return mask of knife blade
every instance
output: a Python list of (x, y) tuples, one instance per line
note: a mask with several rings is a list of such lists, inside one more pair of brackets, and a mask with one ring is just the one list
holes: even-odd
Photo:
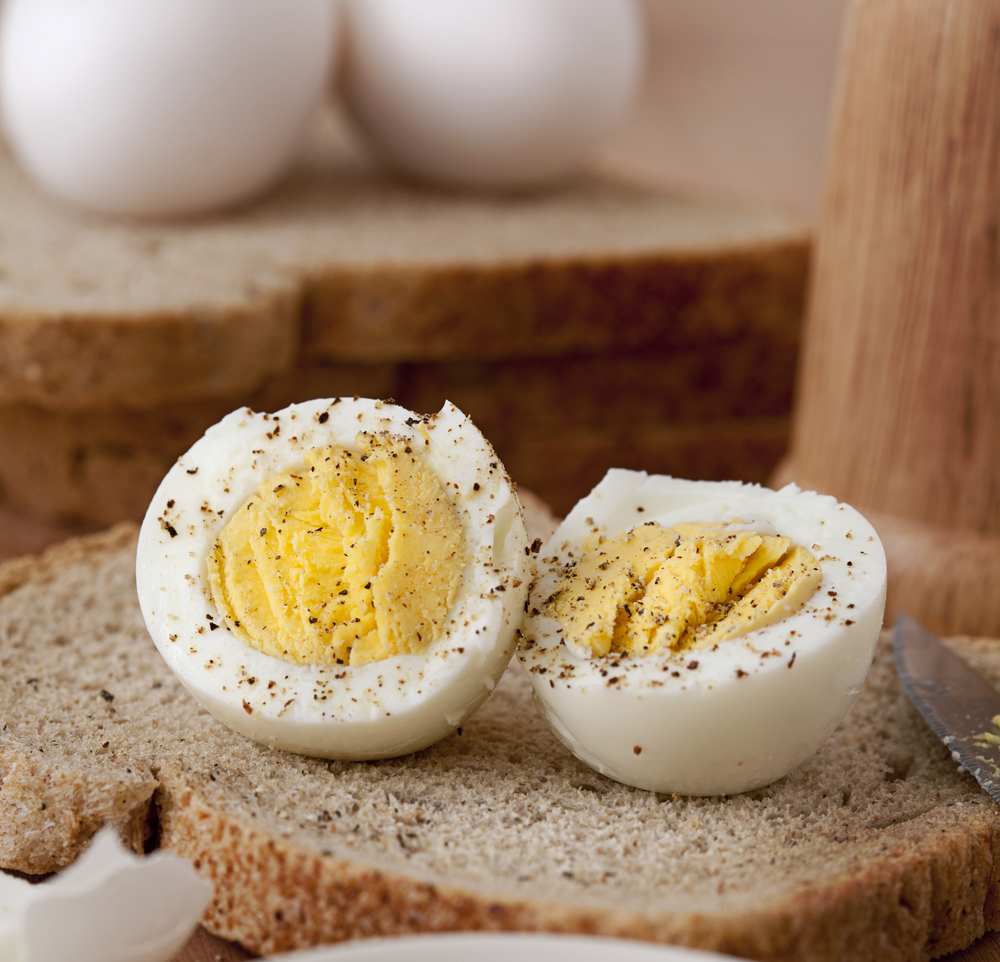
[(1000, 692), (934, 635), (910, 618), (903, 616), (897, 620), (893, 633), (893, 649), (898, 674), (905, 692), (928, 724), (951, 752), (953, 758), (970, 774), (995, 801), (1000, 801)]

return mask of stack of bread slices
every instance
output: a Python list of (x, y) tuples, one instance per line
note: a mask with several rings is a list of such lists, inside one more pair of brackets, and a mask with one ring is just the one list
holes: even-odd
[(407, 185), (370, 167), (329, 116), (319, 123), (299, 168), (277, 193), (247, 210), (198, 221), (146, 224), (101, 220), (65, 210), (38, 194), (0, 154), (0, 406), (0, 552), (36, 545), (69, 528), (93, 527), (140, 515), (165, 468), (211, 423), (235, 407), (273, 408), (312, 396), (392, 396), (416, 410), (436, 410), (446, 397), (467, 410), (493, 441), (515, 477), (564, 508), (586, 491), (611, 463), (702, 477), (764, 478), (784, 448), (808, 259), (808, 240), (794, 219), (730, 201), (659, 191), (598, 172), (551, 191), (513, 196), (453, 195)]

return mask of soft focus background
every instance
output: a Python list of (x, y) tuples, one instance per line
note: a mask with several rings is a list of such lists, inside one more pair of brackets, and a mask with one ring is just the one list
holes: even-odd
[[(62, 424), (59, 414), (22, 405), (4, 427), (15, 465), (5, 473), (9, 506), (0, 505), (0, 556), (32, 550), (86, 526), (102, 526), (117, 517), (135, 516), (136, 504), (81, 519), (76, 509), (37, 503), (49, 495), (18, 478), (50, 474), (39, 460), (54, 448), (50, 436), (81, 455), (58, 475), (69, 484), (78, 475), (81, 500), (109, 478), (134, 474), (133, 499), (144, 504), (163, 469), (208, 424), (242, 402), (278, 408), (293, 397), (329, 393), (391, 394), (414, 406), (438, 405), (442, 390), (480, 422), (515, 475), (563, 510), (591, 487), (610, 462), (691, 476), (766, 480), (785, 448), (798, 341), (798, 319), (783, 318), (777, 342), (687, 347), (691, 364), (701, 365), (696, 376), (697, 410), (712, 409), (678, 425), (675, 411), (669, 439), (650, 433), (641, 442), (628, 437), (630, 427), (642, 434), (628, 412), (643, 406), (646, 418), (661, 418), (645, 396), (661, 389), (641, 372), (652, 366), (666, 378), (676, 374), (656, 357), (629, 373), (627, 357), (617, 358), (589, 389), (594, 398), (621, 383), (628, 394), (604, 412), (613, 423), (601, 427), (577, 412), (571, 429), (580, 437), (551, 432), (572, 455), (539, 456), (527, 442), (544, 428), (515, 420), (498, 390), (531, 400), (521, 385), (522, 369), (455, 367), (440, 381), (428, 367), (433, 389), (414, 397), (395, 382), (373, 383), (370, 372), (328, 385), (294, 380), (292, 396), (279, 385), (257, 397), (199, 399), (193, 410), (126, 413), (84, 412)], [(822, 174), (825, 139), (845, 0), (755, 0), (750, 4), (727, 0), (646, 0), (651, 40), (646, 91), (631, 121), (605, 152), (612, 167), (681, 191), (691, 189), (789, 210), (807, 226), (815, 220)], [(586, 391), (590, 368), (551, 376), (561, 390)], [(538, 364), (529, 377), (542, 376)]]
[(646, 0), (652, 38), (648, 92), (633, 121), (611, 153), (617, 162), (636, 172), (674, 183), (708, 188), (786, 205), (812, 218), (817, 208), (829, 108), (846, 0)]
[[(92, 528), (138, 513), (163, 470), (208, 424), (241, 403), (277, 408), (298, 396), (338, 393), (391, 394), (412, 407), (437, 407), (442, 392), (469, 411), (493, 440), (514, 474), (563, 511), (592, 486), (611, 462), (690, 476), (766, 480), (785, 448), (799, 333), (798, 301), (805, 280), (800, 276), (782, 322), (765, 322), (770, 340), (744, 334), (729, 341), (687, 346), (689, 364), (672, 347), (664, 357), (645, 357), (642, 368), (630, 373), (628, 355), (598, 359), (599, 382), (594, 384), (593, 363), (546, 370), (546, 361), (533, 365), (427, 367), (423, 394), (395, 377), (383, 384), (366, 369), (345, 380), (322, 368), (308, 383), (295, 374), (291, 388), (277, 384), (252, 397), (199, 398), (192, 408), (135, 412), (82, 412), (73, 419), (28, 405), (19, 406), (4, 425), (6, 444), (20, 450), (0, 477), (12, 505), (0, 511), (0, 556), (33, 550), (70, 532), (79, 520)], [(823, 168), (823, 154), (845, 0), (755, 0), (754, 4), (721, 0), (646, 0), (651, 43), (646, 90), (630, 122), (605, 151), (611, 167), (682, 192), (691, 190), (789, 211), (806, 226), (815, 220)], [(694, 395), (712, 399), (689, 406), (705, 413), (677, 410), (664, 397), (647, 369), (655, 369), (675, 384), (690, 380)], [(516, 415), (509, 397), (544, 415), (558, 407), (575, 408), (574, 422), (553, 433)], [(86, 518), (74, 503), (87, 502), (116, 479), (129, 490)], [(46, 486), (37, 488), (21, 477), (40, 474), (78, 487), (79, 495), (63, 489), (57, 503)], [(589, 400), (603, 393), (614, 396), (605, 413), (611, 424), (588, 422)], [(71, 464), (54, 471), (47, 466), (55, 446), (79, 452)], [(539, 459), (532, 432), (543, 435), (563, 453)], [(663, 407), (669, 408), (670, 436), (661, 439), (645, 422), (667, 423)], [(566, 404), (554, 405), (549, 396), (558, 385)], [(62, 437), (58, 446), (42, 438)]]
[[(431, 409), (444, 390), (482, 425), (517, 478), (539, 491), (562, 512), (613, 463), (696, 476), (768, 480), (786, 447), (801, 329), (799, 301), (792, 297), (793, 306), (776, 319), (763, 310), (762, 334), (708, 332), (699, 343), (663, 346), (651, 357), (638, 350), (593, 355), (479, 360), (387, 359), (377, 365), (326, 364), (287, 372), (252, 398), (196, 397), (174, 409), (84, 410), (65, 415), (30, 400), (0, 406), (1, 458), (25, 461), (16, 505), (12, 483), (4, 492), (2, 477), (20, 472), (0, 470), (0, 558), (36, 548), (77, 531), (138, 513), (137, 505), (106, 502), (97, 517), (50, 507), (50, 491), (59, 486), (66, 503), (77, 503), (65, 487), (87, 493), (105, 484), (117, 492), (123, 475), (144, 504), (164, 467), (203, 427), (240, 402), (275, 408), (294, 398), (328, 393), (332, 377), (341, 393), (393, 394), (416, 407)], [(786, 210), (808, 228), (816, 222), (824, 174), (824, 159), (845, 0), (644, 0), (651, 32), (646, 90), (631, 120), (604, 153), (610, 167), (682, 191), (702, 192)], [(178, 962), (234, 962), (248, 956), (201, 931)], [(663, 385), (694, 384), (689, 410), (665, 410)], [(797, 261), (796, 292), (804, 291), (808, 260), (804, 242)], [(735, 314), (732, 288), (722, 287), (721, 313)], [(988, 947), (971, 958), (996, 960), (1000, 955)], [(55, 471), (54, 449), (68, 464)]]

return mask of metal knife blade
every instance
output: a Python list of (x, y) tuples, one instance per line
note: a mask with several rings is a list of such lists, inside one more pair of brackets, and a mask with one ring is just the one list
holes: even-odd
[(1000, 730), (993, 721), (1000, 713), (1000, 692), (935, 636), (912, 619), (902, 615), (897, 621), (893, 633), (893, 649), (898, 673), (904, 690), (930, 727), (943, 742), (963, 769), (970, 773), (995, 801), (1000, 802)]

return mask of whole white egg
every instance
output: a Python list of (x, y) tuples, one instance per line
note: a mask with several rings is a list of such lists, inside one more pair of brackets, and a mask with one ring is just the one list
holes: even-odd
[(389, 162), (414, 176), (452, 184), (490, 188), (521, 188), (551, 181), (577, 169), (624, 120), (637, 91), (644, 57), (644, 26), (635, 0), (439, 0), (355, 0), (348, 7), (346, 88), (350, 109), (378, 152)]
[(764, 786), (788, 774), (813, 754), (844, 717), (867, 676), (882, 623), (886, 592), (886, 559), (881, 543), (870, 523), (851, 506), (792, 485), (777, 491), (738, 482), (697, 482), (614, 469), (573, 510), (541, 551), (518, 653), (553, 731), (578, 758), (610, 778), (646, 790), (689, 795), (728, 795)]
[(238, 203), (263, 191), (284, 174), (295, 157), (305, 124), (325, 93), (334, 52), (337, 8), (332, 0), (296, 0), (291, 4), (254, 0), (8, 0), (0, 30), (0, 97), (8, 139), (18, 160), (41, 187), (57, 197), (94, 211), (133, 216), (184, 216)]

